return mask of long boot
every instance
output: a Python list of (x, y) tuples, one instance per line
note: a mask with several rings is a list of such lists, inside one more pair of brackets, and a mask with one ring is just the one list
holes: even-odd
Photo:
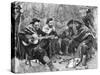
[(86, 66), (86, 55), (83, 55), (82, 61), (82, 65), (85, 66)]
[(52, 62), (47, 63), (48, 67), (49, 65), (50, 71), (53, 71), (54, 67), (52, 63)]

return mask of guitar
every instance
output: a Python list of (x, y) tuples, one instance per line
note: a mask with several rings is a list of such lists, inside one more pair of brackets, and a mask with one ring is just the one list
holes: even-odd
[(45, 36), (39, 36), (36, 34), (32, 34), (34, 35), (26, 35), (26, 36), (29, 40), (30, 43), (36, 44), (40, 41), (39, 40), (51, 38), (49, 39), (57, 39), (58, 37), (53, 36), (55, 35)]
[(40, 41), (39, 40), (51, 38), (49, 39), (57, 39), (58, 37), (53, 36), (55, 35), (45, 36), (38, 36), (38, 34), (28, 28), (26, 29), (33, 33), (33, 35), (26, 35), (26, 38), (28, 38), (30, 43), (36, 44)]

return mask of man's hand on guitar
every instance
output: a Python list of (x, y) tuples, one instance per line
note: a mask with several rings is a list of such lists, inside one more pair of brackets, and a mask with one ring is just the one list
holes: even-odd
[(58, 37), (54, 35), (50, 35), (49, 38), (54, 39), (58, 39)]
[(55, 38), (56, 39), (58, 39), (57, 35)]

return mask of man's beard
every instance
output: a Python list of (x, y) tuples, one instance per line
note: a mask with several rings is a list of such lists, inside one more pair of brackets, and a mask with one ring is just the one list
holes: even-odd
[(73, 31), (75, 35), (77, 34), (77, 30), (75, 26), (73, 30)]
[(54, 25), (49, 25), (50, 28), (54, 27), (52, 26)]
[(36, 28), (34, 29), (39, 30), (41, 28)]

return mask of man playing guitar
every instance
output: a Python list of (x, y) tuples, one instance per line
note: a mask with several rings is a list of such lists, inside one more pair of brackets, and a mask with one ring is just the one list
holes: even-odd
[(30, 64), (31, 64), (30, 61), (32, 58), (32, 57), (35, 58), (32, 56), (36, 56), (34, 57), (39, 60), (42, 64), (48, 64), (48, 65), (52, 71), (52, 67), (51, 69), (52, 65), (52, 64), (47, 55), (47, 53), (43, 47), (42, 46), (44, 41), (42, 42), (41, 43), (42, 39), (52, 38), (51, 37), (53, 38), (53, 36), (44, 36), (47, 34), (41, 30), (40, 27), (40, 20), (39, 20), (35, 18), (34, 18), (32, 22), (27, 26), (26, 26), (24, 31), (25, 33), (25, 38), (29, 39), (28, 40), (28, 42), (27, 44), (24, 40), (23, 42), (25, 42), (23, 44), (27, 47), (26, 50), (27, 48), (26, 52), (27, 50), (27, 55), (31, 57), (28, 59)]

